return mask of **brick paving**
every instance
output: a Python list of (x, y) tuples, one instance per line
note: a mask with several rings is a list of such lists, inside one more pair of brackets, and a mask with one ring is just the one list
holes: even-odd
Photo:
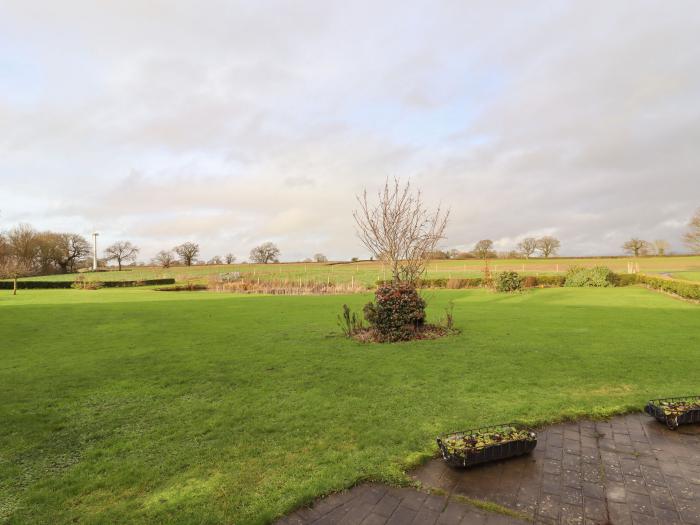
[[(670, 431), (653, 419), (641, 414), (631, 414), (606, 421), (582, 421), (554, 425), (538, 431), (538, 448), (530, 455), (467, 469), (452, 469), (439, 459), (433, 460), (412, 474), (427, 491), (438, 489), (438, 495), (407, 488), (394, 488), (376, 484), (366, 484), (319, 500), (313, 507), (301, 509), (280, 520), (278, 524), (362, 524), (366, 525), (421, 524), (449, 525), (534, 523), (551, 525), (558, 524), (664, 525), (683, 524), (700, 525), (700, 425), (681, 426), (677, 431)], [(525, 520), (494, 512), (488, 512), (463, 502), (459, 496), (493, 503), (521, 514)]]

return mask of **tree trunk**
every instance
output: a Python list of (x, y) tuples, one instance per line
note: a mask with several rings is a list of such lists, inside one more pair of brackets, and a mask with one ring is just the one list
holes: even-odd
[(13, 295), (16, 295), (17, 293), (17, 282), (18, 280), (16, 276), (13, 279)]
[(122, 271), (122, 264), (121, 259), (117, 259), (118, 265), (118, 271)]

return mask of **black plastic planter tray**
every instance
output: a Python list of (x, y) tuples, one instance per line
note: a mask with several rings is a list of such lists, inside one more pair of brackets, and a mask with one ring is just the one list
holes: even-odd
[[(530, 453), (536, 447), (537, 439), (535, 432), (516, 424), (504, 424), (451, 433), (437, 439), (437, 443), (440, 449), (443, 458), (451, 467), (470, 467), (479, 464), (508, 458)], [(476, 450), (466, 450), (462, 452), (449, 452), (443, 440), (455, 437), (460, 438), (477, 433), (488, 433), (497, 432), (510, 427), (514, 427), (520, 430), (527, 430), (531, 438), (498, 443)]]
[(673, 430), (677, 429), (679, 425), (685, 424), (700, 423), (700, 409), (692, 409), (676, 417), (666, 415), (663, 410), (662, 401), (667, 403), (683, 401), (700, 402), (700, 396), (686, 396), (684, 397), (676, 397), (650, 400), (645, 407), (645, 412), (651, 416), (656, 418), (659, 422), (666, 424), (669, 429)]

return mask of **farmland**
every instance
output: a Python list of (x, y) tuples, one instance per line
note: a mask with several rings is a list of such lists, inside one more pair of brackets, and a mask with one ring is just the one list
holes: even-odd
[[(98, 281), (115, 280), (136, 280), (172, 277), (181, 282), (207, 282), (209, 278), (215, 278), (222, 273), (239, 272), (246, 278), (266, 280), (270, 279), (296, 281), (315, 281), (372, 285), (378, 280), (389, 278), (387, 266), (375, 261), (361, 261), (363, 262), (252, 264), (175, 266), (170, 268), (148, 267), (130, 267), (121, 272), (111, 271), (84, 274), (85, 279)], [(591, 266), (602, 265), (620, 273), (626, 273), (630, 264), (643, 273), (656, 274), (667, 274), (679, 279), (700, 281), (700, 256), (662, 257), (625, 257), (529, 259), (497, 259), (489, 261), (491, 271), (513, 270), (528, 275), (562, 274), (572, 265)], [(475, 259), (443, 260), (431, 261), (427, 267), (426, 278), (448, 278), (477, 277), (483, 274), (484, 261)], [(59, 274), (27, 278), (26, 280), (44, 280), (48, 281), (75, 280), (78, 274)]]
[[(461, 334), (437, 340), (384, 345), (358, 343), (341, 337), (335, 320), (343, 301), (358, 309), (371, 295), (283, 297), (204, 293), (166, 294), (147, 289), (23, 290), (15, 297), (4, 291), (0, 299), (0, 522), (23, 523), (264, 523), (320, 495), (371, 479), (400, 484), (408, 481), (403, 469), (435, 453), (434, 436), (445, 431), (513, 420), (535, 423), (585, 415), (603, 415), (640, 407), (647, 398), (696, 391), (700, 329), (699, 307), (637, 286), (607, 289), (537, 289), (509, 296), (484, 290), (429, 290), (429, 318), (438, 319), (449, 302), (454, 304), (455, 323)], [(698, 258), (649, 259), (658, 272), (693, 267)], [(212, 268), (171, 269), (169, 274), (201, 279)], [(367, 282), (374, 278), (379, 265), (360, 264)], [(438, 263), (438, 271), (458, 271), (462, 261)], [(532, 261), (527, 267), (535, 272), (542, 261)]]

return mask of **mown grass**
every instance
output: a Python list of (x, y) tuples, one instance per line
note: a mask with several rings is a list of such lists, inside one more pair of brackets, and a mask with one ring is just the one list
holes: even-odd
[(335, 317), (344, 301), (358, 309), (368, 295), (279, 297), (200, 293), (167, 293), (136, 289), (22, 291), (15, 297), (3, 292), (0, 300), (0, 523), (264, 523), (316, 497), (367, 479), (406, 483), (404, 468), (435, 452), (434, 437), (446, 431), (514, 420), (540, 422), (588, 414), (603, 415), (642, 406), (647, 398), (695, 393), (700, 362), (700, 308), (639, 287), (615, 289), (545, 289), (509, 296), (478, 290), (428, 292), (431, 318), (437, 318), (450, 300), (461, 335), (438, 340), (388, 345), (363, 345), (339, 337)]
[[(197, 265), (190, 267), (179, 266), (166, 269), (154, 267), (130, 267), (121, 272), (113, 271), (83, 274), (84, 279), (102, 281), (155, 279), (171, 277), (181, 281), (189, 280), (203, 282), (222, 273), (239, 272), (248, 279), (302, 281), (317, 281), (374, 285), (378, 279), (390, 278), (388, 267), (377, 261), (365, 261), (357, 263), (294, 263), (272, 264)], [(700, 279), (700, 256), (680, 257), (669, 257), (550, 259), (535, 258), (529, 259), (500, 259), (488, 261), (492, 271), (513, 270), (526, 275), (563, 274), (571, 265), (595, 266), (600, 264), (620, 273), (627, 273), (628, 263), (635, 263), (643, 273), (690, 273)], [(429, 262), (426, 278), (460, 278), (481, 276), (484, 262), (480, 260), (468, 259), (464, 260), (441, 260)], [(75, 280), (80, 273), (31, 277), (27, 280)], [(680, 277), (688, 280), (694, 277)]]
[(670, 276), (676, 279), (694, 281), (700, 281), (700, 271), (673, 271)]

